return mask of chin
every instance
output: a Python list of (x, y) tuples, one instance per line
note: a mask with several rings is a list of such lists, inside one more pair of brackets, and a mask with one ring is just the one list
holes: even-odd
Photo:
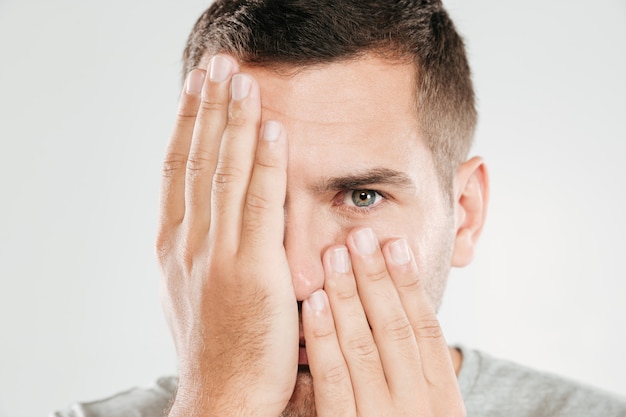
[(292, 396), (287, 406), (281, 415), (281, 417), (317, 417), (314, 399), (313, 386), (313, 380), (307, 365), (299, 365), (296, 383)]

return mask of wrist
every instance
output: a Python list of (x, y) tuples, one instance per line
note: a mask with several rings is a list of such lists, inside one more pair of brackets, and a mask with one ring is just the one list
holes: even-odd
[(241, 402), (241, 398), (229, 401), (214, 397), (210, 400), (208, 395), (201, 391), (195, 389), (191, 390), (181, 390), (179, 387), (166, 417), (278, 417), (274, 415), (263, 413), (259, 410), (251, 410)]

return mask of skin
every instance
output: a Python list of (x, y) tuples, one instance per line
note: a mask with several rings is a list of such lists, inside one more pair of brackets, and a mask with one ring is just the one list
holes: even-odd
[[(483, 161), (474, 157), (457, 168), (451, 208), (439, 182), (431, 155), (420, 132), (413, 103), (414, 67), (373, 57), (303, 69), (288, 76), (264, 68), (242, 68), (233, 58), (218, 54), (209, 61), (207, 68), (191, 71), (181, 98), (177, 123), (165, 158), (162, 188), (161, 219), (157, 250), (163, 274), (163, 304), (177, 349), (180, 367), (179, 388), (169, 416), (404, 416), (465, 416), (465, 411), (455, 375), (462, 361), (457, 351), (448, 349), (436, 316), (449, 267), (469, 264), (486, 214), (487, 176)], [(310, 372), (298, 372), (299, 339), (305, 338)], [(302, 301), (300, 315), (296, 303)]]

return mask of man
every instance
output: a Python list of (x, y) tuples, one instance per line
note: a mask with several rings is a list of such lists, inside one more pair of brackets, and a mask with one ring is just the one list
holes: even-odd
[(470, 262), (485, 219), (488, 195), (487, 173), (481, 158), (467, 159), (476, 119), (474, 96), (462, 41), (439, 1), (216, 1), (195, 25), (185, 52), (185, 80), (177, 121), (164, 164), (160, 231), (156, 247), (163, 274), (163, 303), (179, 357), (180, 377), (163, 379), (152, 389), (131, 391), (100, 402), (76, 406), (70, 415), (246, 416), (465, 416), (549, 416), (626, 415), (624, 400), (472, 351), (447, 347), (436, 317), (450, 266), (463, 267)]

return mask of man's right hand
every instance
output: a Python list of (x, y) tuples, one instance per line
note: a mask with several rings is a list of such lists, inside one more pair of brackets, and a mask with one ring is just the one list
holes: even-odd
[(160, 228), (157, 243), (157, 251), (163, 275), (163, 304), (179, 358), (179, 387), (170, 415), (200, 415), (277, 416), (283, 411), (294, 390), (298, 358), (298, 319), (297, 304), (283, 245), (284, 215), (283, 210), (286, 186), (287, 142), (284, 128), (278, 122), (267, 121), (262, 128), (259, 86), (253, 78), (239, 73), (238, 64), (230, 57), (218, 55), (212, 58), (208, 71), (196, 69), (189, 74), (181, 97), (177, 122), (167, 150), (162, 183)]

